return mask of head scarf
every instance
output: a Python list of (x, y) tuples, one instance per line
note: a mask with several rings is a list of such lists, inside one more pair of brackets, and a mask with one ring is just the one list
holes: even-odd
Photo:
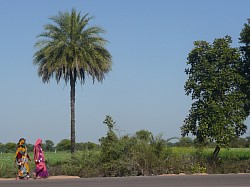
[(42, 144), (42, 139), (38, 138), (40, 139), (37, 139), (36, 143), (35, 143), (33, 151), (34, 151), (34, 160), (36, 157), (36, 147), (40, 146), (41, 142)]
[(24, 145), (26, 141), (26, 139), (22, 138), (21, 138), (18, 143), (18, 146)]
[(37, 139), (37, 140), (34, 146), (37, 146), (42, 143), (42, 139)]

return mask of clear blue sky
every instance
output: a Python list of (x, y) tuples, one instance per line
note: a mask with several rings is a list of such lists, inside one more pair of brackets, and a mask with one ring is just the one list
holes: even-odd
[[(110, 42), (107, 46), (113, 57), (113, 70), (107, 76), (102, 84), (97, 82), (93, 85), (91, 79), (87, 79), (85, 85), (77, 84), (76, 101), (76, 142), (83, 142), (90, 141), (98, 143), (98, 139), (106, 135), (107, 129), (103, 124), (106, 115), (111, 115), (117, 126), (121, 135), (128, 134), (132, 135), (137, 131), (143, 129), (149, 130), (155, 135), (162, 133), (165, 139), (180, 135), (180, 128), (191, 106), (192, 100), (184, 93), (184, 84), (188, 77), (184, 74), (188, 53), (192, 50), (194, 40), (205, 40), (211, 43), (214, 39), (230, 35), (234, 41), (233, 46), (239, 46), (238, 41), (239, 35), (249, 16), (250, 0), (233, 1), (223, 0), (187, 0), (83, 0), (52, 0), (35, 1), (31, 0), (20, 1), (9, 0), (0, 2), (0, 49), (1, 53), (0, 84), (1, 88), (0, 95), (0, 142), (4, 143), (11, 142), (17, 142), (21, 137), (25, 137), (28, 143), (34, 143), (37, 138), (48, 139), (56, 143), (63, 139), (70, 139), (70, 111), (69, 86), (62, 82), (58, 85), (52, 80), (50, 84), (43, 84), (41, 80), (37, 75), (37, 68), (32, 64), (35, 48), (36, 36), (42, 32), (45, 24), (50, 23), (49, 17), (57, 15), (58, 11), (70, 11), (73, 7), (84, 14), (88, 13), (96, 18), (89, 24), (103, 27), (108, 32), (103, 36)], [(250, 119), (245, 122), (250, 126)]]

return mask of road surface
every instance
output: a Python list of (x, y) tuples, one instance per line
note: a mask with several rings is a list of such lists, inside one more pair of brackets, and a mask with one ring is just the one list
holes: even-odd
[(65, 179), (43, 179), (31, 180), (33, 179), (25, 180), (0, 180), (0, 187), (250, 187), (250, 174), (231, 174), (223, 175), (219, 174), (217, 175), (175, 175), (166, 176), (134, 177), (128, 177), (106, 178), (87, 178)]

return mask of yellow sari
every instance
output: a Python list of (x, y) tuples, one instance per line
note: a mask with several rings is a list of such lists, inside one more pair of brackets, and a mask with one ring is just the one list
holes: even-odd
[(25, 145), (25, 139), (21, 138), (23, 139), (20, 139), (17, 145), (18, 145), (16, 150), (15, 159), (16, 163), (18, 166), (18, 178), (21, 179), (27, 179), (29, 178), (29, 174), (30, 170), (29, 171), (29, 166), (28, 162), (30, 158), (27, 152), (27, 147)]

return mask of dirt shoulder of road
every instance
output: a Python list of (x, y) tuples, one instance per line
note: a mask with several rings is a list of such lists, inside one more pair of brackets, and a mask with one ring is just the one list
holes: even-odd
[[(42, 180), (57, 179), (77, 179), (81, 177), (77, 176), (72, 176), (60, 175), (58, 176), (51, 176), (45, 179), (35, 179), (31, 177), (30, 176), (29, 180)], [(186, 175), (188, 174), (181, 173), (179, 174), (163, 174), (158, 176), (175, 176)], [(16, 180), (16, 178), (0, 178), (0, 180)], [(197, 173), (195, 174), (190, 174), (193, 175), (209, 175), (206, 173)], [(240, 174), (247, 174), (245, 173), (237, 173)]]
[[(38, 180), (42, 180), (57, 179), (76, 179), (81, 177), (77, 176), (72, 176), (61, 175), (57, 176), (49, 176), (48, 178), (44, 179), (35, 179)], [(158, 176), (170, 176), (175, 175), (173, 176), (183, 175), (187, 175), (183, 173), (179, 173), (181, 174), (163, 174)], [(16, 180), (16, 178), (0, 178), (0, 180)], [(196, 175), (207, 175), (204, 173), (200, 174), (193, 174)], [(30, 177), (29, 180), (34, 180), (34, 178)]]
[[(59, 176), (51, 176), (45, 179), (35, 179), (38, 180), (42, 180), (57, 179), (76, 179), (81, 177), (75, 176), (67, 176), (61, 175)], [(0, 178), (0, 180), (16, 180), (16, 178)], [(31, 177), (29, 179), (30, 180), (36, 180)]]

